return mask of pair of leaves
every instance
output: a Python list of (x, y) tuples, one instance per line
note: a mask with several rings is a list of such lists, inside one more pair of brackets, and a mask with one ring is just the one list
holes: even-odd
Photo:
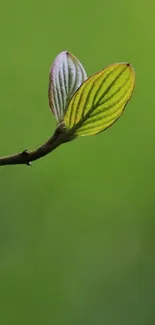
[(126, 105), (132, 94), (135, 81), (135, 74), (133, 69), (129, 63), (120, 63), (114, 64), (88, 78), (82, 65), (77, 58), (65, 51), (57, 56), (50, 71), (49, 94), (49, 105), (56, 118), (59, 125), (62, 121), (65, 124), (66, 131), (75, 136), (93, 135), (101, 132), (113, 124), (122, 114)]

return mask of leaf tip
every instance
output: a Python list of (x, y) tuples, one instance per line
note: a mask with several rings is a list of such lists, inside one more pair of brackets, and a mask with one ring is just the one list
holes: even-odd
[(134, 85), (135, 83), (135, 71), (131, 63), (128, 62), (124, 64), (126, 65), (126, 66), (129, 70), (131, 74), (133, 82)]
[(135, 74), (134, 68), (133, 67), (130, 63), (126, 63), (126, 66), (130, 68), (131, 71)]

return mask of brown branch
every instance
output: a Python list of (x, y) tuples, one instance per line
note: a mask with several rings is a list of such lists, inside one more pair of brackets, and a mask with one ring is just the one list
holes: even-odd
[(13, 165), (22, 164), (31, 165), (31, 162), (41, 158), (42, 157), (43, 157), (55, 149), (63, 143), (71, 140), (65, 131), (60, 125), (56, 130), (54, 134), (46, 143), (35, 150), (33, 151), (27, 152), (29, 151), (25, 150), (23, 152), (16, 154), (4, 157), (0, 157), (0, 166), (7, 165)]

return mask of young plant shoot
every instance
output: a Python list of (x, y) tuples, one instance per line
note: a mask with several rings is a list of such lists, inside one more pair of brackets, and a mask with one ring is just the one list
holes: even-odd
[(30, 165), (32, 161), (36, 160), (46, 155), (63, 143), (70, 141), (80, 136), (87, 136), (97, 134), (105, 130), (113, 124), (123, 113), (126, 105), (131, 97), (134, 88), (135, 80), (135, 74), (132, 66), (128, 63), (118, 63), (111, 65), (88, 78), (84, 68), (78, 59), (70, 53), (66, 51), (62, 51), (56, 58), (50, 70), (48, 95), (49, 99), (49, 105), (57, 121), (57, 126), (53, 135), (46, 143), (35, 150), (30, 152), (26, 150), (18, 154), (0, 158), (0, 165), (8, 165), (25, 164)]

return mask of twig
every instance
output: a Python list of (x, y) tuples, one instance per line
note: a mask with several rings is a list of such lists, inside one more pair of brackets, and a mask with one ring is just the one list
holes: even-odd
[(45, 156), (49, 153), (51, 152), (63, 143), (69, 141), (70, 141), (69, 135), (67, 134), (61, 125), (59, 125), (54, 134), (47, 142), (35, 150), (30, 152), (26, 150), (20, 153), (4, 157), (0, 157), (0, 166), (7, 165), (14, 165), (25, 164), (30, 166), (32, 161), (34, 161), (41, 158)]

